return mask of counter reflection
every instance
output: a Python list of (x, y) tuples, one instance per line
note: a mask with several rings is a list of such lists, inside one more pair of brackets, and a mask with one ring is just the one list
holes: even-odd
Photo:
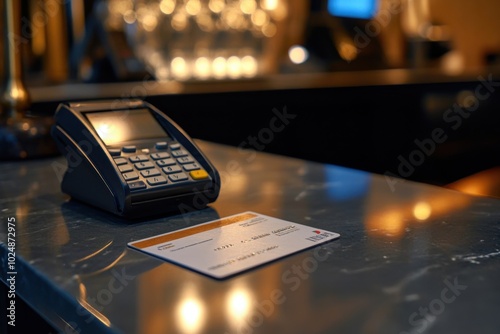
[(414, 227), (424, 223), (435, 223), (435, 221), (455, 212), (462, 210), (468, 207), (472, 199), (462, 194), (451, 192), (435, 192), (427, 191), (425, 197), (420, 191), (400, 193), (399, 191), (391, 192), (388, 186), (383, 182), (373, 182), (367, 198), (366, 207), (365, 228), (367, 233), (372, 236), (378, 237), (399, 239), (403, 237), (408, 228)]
[[(320, 170), (308, 163), (294, 160), (286, 163), (272, 157), (255, 161), (247, 159), (251, 155), (243, 154), (236, 160), (232, 159), (226, 168), (218, 166), (221, 173), (223, 191), (218, 202), (224, 202), (237, 197), (246, 199), (228, 207), (214, 203), (221, 217), (249, 210), (271, 215), (282, 214), (289, 212), (310, 212), (305, 221), (298, 222), (308, 224), (307, 220), (315, 218), (310, 214), (317, 205), (319, 210), (326, 210), (335, 216), (336, 209), (360, 201), (366, 234), (375, 237), (398, 239), (402, 238), (408, 228), (426, 223), (430, 224), (443, 217), (468, 207), (473, 199), (458, 192), (443, 192), (436, 186), (423, 189), (415, 184), (415, 187), (394, 188), (383, 176), (333, 165), (326, 165)], [(259, 182), (252, 182), (251, 175), (258, 172), (260, 176)], [(310, 200), (317, 197), (326, 198), (327, 202), (317, 203)], [(284, 171), (297, 176), (296, 178), (285, 177)], [(403, 183), (407, 181), (402, 179), (397, 182)], [(221, 159), (230, 159), (221, 155)]]
[[(262, 154), (258, 159), (216, 146), (207, 146), (206, 153), (214, 158), (223, 180), (223, 191), (213, 207), (217, 210), (193, 214), (189, 224), (181, 216), (135, 225), (123, 224), (83, 205), (64, 205), (56, 177), (47, 175), (54, 172), (50, 164), (44, 163), (37, 170), (37, 161), (4, 172), (5, 179), (20, 180), (8, 195), (16, 200), (8, 200), (6, 188), (2, 188), (2, 201), (8, 205), (7, 215), (16, 215), (19, 223), (19, 254), (42, 272), (49, 272), (59, 284), (71, 294), (82, 307), (105, 325), (110, 323), (123, 328), (134, 328), (141, 333), (193, 333), (258, 332), (262, 327), (268, 332), (324, 332), (332, 328), (374, 329), (388, 328), (380, 319), (393, 319), (406, 304), (404, 290), (399, 283), (424, 269), (448, 266), (466, 253), (463, 246), (476, 246), (475, 236), (494, 247), (494, 226), (480, 219), (472, 206), (476, 205), (488, 215), (495, 212), (493, 201), (479, 201), (474, 197), (436, 187), (408, 182), (393, 191), (383, 176)], [(130, 250), (126, 246), (127, 241), (182, 228), (248, 210), (283, 218), (294, 217), (294, 221), (340, 232), (342, 237), (330, 245), (332, 249), (320, 249), (323, 259), (315, 257), (315, 250), (305, 251), (222, 281), (214, 280), (176, 265)], [(127, 279), (118, 287), (116, 273), (123, 273)], [(426, 287), (420, 291), (422, 300), (428, 297)], [(433, 278), (441, 290), (439, 273)], [(70, 310), (80, 316), (80, 309)]]
[(252, 291), (245, 284), (241, 284), (238, 286), (233, 286), (226, 296), (226, 311), (227, 317), (231, 323), (231, 327), (235, 328), (239, 328), (243, 326), (247, 318), (250, 314), (252, 305), (254, 302)]
[(262, 268), (250, 275), (241, 275), (223, 283), (184, 269), (170, 263), (165, 264), (150, 271), (141, 276), (139, 280), (138, 291), (139, 332), (144, 334), (163, 333), (221, 333), (228, 332), (232, 333), (241, 332), (259, 323), (270, 322), (279, 317), (281, 312), (278, 307), (270, 302), (274, 292), (282, 283), (280, 277), (283, 264), (276, 263)]
[(203, 302), (195, 286), (187, 284), (183, 288), (176, 309), (176, 323), (180, 333), (192, 334), (201, 333), (203, 328), (207, 313), (206, 310), (206, 306)]

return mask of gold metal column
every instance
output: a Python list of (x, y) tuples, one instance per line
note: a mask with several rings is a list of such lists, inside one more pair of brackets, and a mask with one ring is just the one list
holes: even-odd
[(2, 94), (2, 118), (7, 118), (8, 123), (16, 122), (22, 115), (20, 114), (30, 106), (30, 100), (28, 92), (22, 80), (22, 64), (20, 43), (22, 37), (20, 32), (21, 14), (21, 1), (11, 0), (7, 0), (3, 2), (5, 7), (3, 13), (4, 30), (5, 70), (4, 72), (6, 76), (5, 89)]
[(21, 0), (5, 0), (1, 2), (3, 6), (2, 11), (3, 32), (4, 60), (4, 83), (0, 97), (0, 160), (9, 160), (42, 157), (57, 154), (56, 146), (50, 136), (50, 129), (52, 122), (52, 116), (38, 116), (29, 110), (31, 103), (28, 91), (23, 81), (22, 42), (27, 39), (21, 35)]

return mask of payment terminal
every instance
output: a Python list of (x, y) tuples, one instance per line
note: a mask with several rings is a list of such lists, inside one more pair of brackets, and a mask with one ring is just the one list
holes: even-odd
[(73, 198), (125, 218), (136, 218), (178, 212), (185, 212), (203, 208), (217, 199), (220, 188), (220, 178), (216, 169), (194, 142), (177, 124), (162, 112), (147, 102), (141, 100), (83, 102), (61, 103), (56, 110), (52, 135), (56, 142), (61, 153), (66, 157), (67, 165), (61, 184), (62, 191)]

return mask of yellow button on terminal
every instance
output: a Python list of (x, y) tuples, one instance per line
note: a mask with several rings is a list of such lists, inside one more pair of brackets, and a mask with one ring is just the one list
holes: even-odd
[(208, 174), (205, 170), (195, 170), (190, 172), (190, 175), (192, 179), (197, 180), (208, 178), (209, 175)]

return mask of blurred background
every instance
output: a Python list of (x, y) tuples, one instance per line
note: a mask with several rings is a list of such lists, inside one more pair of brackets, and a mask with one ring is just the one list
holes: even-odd
[(26, 74), (31, 86), (76, 82), (112, 82), (128, 80), (142, 80), (149, 74), (151, 79), (163, 81), (174, 80), (182, 81), (251, 78), (280, 73), (309, 73), (387, 69), (434, 69), (449, 75), (472, 73), (486, 69), (499, 69), (500, 37), (494, 33), (500, 26), (496, 16), (500, 9), (500, 3), (492, 0), (480, 0), (473, 2), (462, 0), (205, 0), (22, 0), (21, 36), (15, 38), (22, 50)]
[[(500, 70), (500, 2), (493, 0), (120, 0), (21, 0), (21, 34), (13, 36), (2, 30), (2, 50), (8, 42), (16, 46), (23, 65), (23, 79), (31, 98), (30, 111), (35, 114), (51, 115), (59, 102), (75, 100), (143, 98), (153, 103), (179, 123), (193, 137), (239, 147), (268, 126), (274, 110), (284, 110), (296, 116), (284, 129), (254, 149), (442, 185), (499, 165), (500, 128), (498, 81)], [(440, 142), (425, 149), (419, 143), (428, 142), (439, 128), (443, 131)], [(0, 69), (5, 79), (5, 54)]]

